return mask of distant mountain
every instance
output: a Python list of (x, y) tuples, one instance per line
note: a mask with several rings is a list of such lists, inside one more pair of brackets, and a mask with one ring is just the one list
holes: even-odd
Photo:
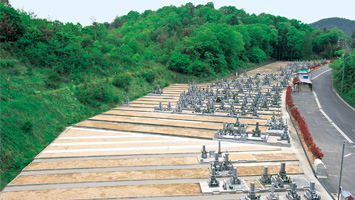
[(334, 18), (330, 18), (322, 19), (316, 22), (309, 24), (310, 25), (314, 27), (318, 28), (322, 30), (325, 26), (327, 29), (331, 29), (337, 27), (338, 29), (343, 31), (346, 35), (351, 36), (353, 31), (355, 30), (355, 21), (343, 18), (333, 17)]

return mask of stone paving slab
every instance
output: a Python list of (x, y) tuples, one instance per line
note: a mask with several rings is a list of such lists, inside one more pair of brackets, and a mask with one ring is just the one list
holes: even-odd
[(288, 160), (298, 160), (295, 153), (270, 153), (266, 154), (252, 154), (255, 159), (259, 161), (271, 161)]
[(258, 179), (250, 179), (248, 180), (244, 180), (247, 186), (249, 187), (251, 182), (254, 182), (255, 184), (255, 188), (258, 189), (264, 189), (264, 186), (260, 183)]
[[(149, 157), (145, 158), (140, 158), (118, 159), (109, 159), (87, 160), (61, 161), (57, 162), (33, 162), (23, 170), (31, 170), (54, 169), (79, 168), (107, 167), (122, 166), (140, 166), (163, 165), (191, 165), (199, 163), (197, 157), (154, 157), (152, 158)], [(261, 161), (269, 161), (284, 160), (282, 161), (291, 160), (297, 160), (297, 159), (294, 153), (267, 153), (269, 154), (262, 153), (254, 154), (248, 153), (246, 154), (230, 154), (229, 157), (232, 162), (237, 161), (246, 160), (251, 161), (251, 160), (260, 162)]]
[(211, 131), (194, 129), (185, 129), (169, 127), (165, 127), (142, 125), (138, 126), (133, 124), (111, 123), (107, 122), (85, 121), (84, 121), (74, 125), (77, 127), (85, 127), (100, 128), (114, 130), (129, 131), (147, 133), (154, 133), (166, 135), (173, 135), (189, 137), (203, 138), (207, 139), (211, 139), (214, 137), (215, 131)]
[(135, 107), (118, 107), (113, 109), (118, 110), (125, 110), (130, 111), (145, 112), (152, 112), (153, 110), (153, 108), (149, 108)]
[[(180, 120), (162, 119), (152, 118), (136, 117), (132, 117), (105, 115), (99, 115), (89, 119), (89, 120), (102, 121), (113, 122), (136, 123), (140, 124), (157, 125), (162, 126), (162, 125), (174, 127), (199, 128), (197, 129), (208, 129), (215, 130), (222, 129), (223, 125), (223, 123), (216, 123), (197, 121), (184, 121)], [(267, 128), (265, 126), (265, 133)]]
[(71, 174), (56, 174), (36, 175), (32, 175), (20, 176), (15, 179), (10, 185), (29, 184), (49, 183), (72, 182), (102, 181), (125, 180), (132, 180), (155, 179), (162, 179), (185, 178), (199, 178), (208, 177), (210, 173), (208, 168), (196, 168), (194, 169), (184, 169), (152, 170), (130, 171), (102, 172), (73, 173)]
[(98, 160), (87, 160), (73, 161), (51, 162), (34, 162), (25, 168), (25, 170), (54, 169), (77, 168), (84, 168), (101, 167), (124, 166), (139, 166), (162, 165), (187, 165), (198, 164), (197, 157), (163, 157), (159, 158), (155, 157), (156, 158), (142, 158), (120, 159)]
[[(154, 111), (154, 108), (157, 107), (158, 107), (158, 105), (150, 104), (146, 103), (148, 104), (139, 104), (131, 103), (129, 107), (136, 108), (151, 108), (150, 112), (151, 111)], [(168, 104), (168, 102), (162, 102), (162, 106), (166, 107)], [(171, 104), (171, 106), (175, 106), (175, 102), (174, 104)]]
[[(157, 118), (164, 119), (168, 119), (185, 120), (194, 121), (215, 122), (219, 122), (223, 123), (224, 122), (235, 123), (236, 121), (236, 117), (221, 117), (217, 116), (201, 115), (196, 115), (176, 114), (172, 114), (153, 112), (148, 113), (142, 112), (136, 113), (138, 112), (125, 111), (111, 110), (104, 113), (103, 114), (115, 115), (126, 116), (147, 117)], [(256, 122), (259, 122), (260, 126), (266, 124), (266, 120), (240, 118), (239, 120), (241, 123), (256, 124)]]
[(144, 104), (159, 105), (160, 102), (162, 102), (162, 105), (166, 105), (164, 103), (168, 104), (170, 102), (172, 106), (175, 105), (178, 99), (174, 100), (158, 99), (152, 99), (150, 100), (137, 100), (131, 101), (131, 103), (136, 104)]
[(135, 147), (143, 148), (149, 149), (150, 147), (154, 148), (155, 147), (169, 147), (173, 149), (176, 147), (179, 147), (192, 145), (196, 146), (200, 145), (201, 146), (207, 142), (182, 141), (179, 141), (169, 140), (167, 141), (161, 141), (163, 142), (158, 141), (153, 143), (148, 143), (144, 141), (138, 141), (135, 143), (128, 143), (106, 144), (93, 144), (81, 143), (74, 145), (72, 143), (64, 144), (62, 142), (60, 146), (58, 146), (54, 143), (46, 148), (45, 150), (47, 151), (56, 150), (84, 150), (89, 149), (93, 150), (100, 149), (110, 149), (114, 148), (125, 149), (130, 149), (130, 147), (133, 151)]
[(91, 139), (110, 138), (121, 138), (119, 139), (146, 137), (153, 139), (163, 138), (162, 137), (158, 135), (148, 135), (136, 132), (137, 133), (126, 132), (122, 131), (108, 130), (89, 128), (79, 128), (71, 127), (65, 132), (60, 135), (61, 136), (57, 138), (57, 140), (66, 139), (73, 139), (77, 138), (84, 139), (88, 139), (93, 138)]
[[(166, 146), (150, 148), (146, 147), (119, 148), (94, 149), (70, 150), (57, 150), (49, 151), (45, 150), (38, 155), (37, 158), (44, 158), (67, 157), (74, 157), (97, 156), (123, 155), (135, 155), (166, 154), (174, 154), (189, 153), (193, 153), (200, 154), (202, 145), (206, 145), (206, 148), (211, 149), (217, 150), (218, 145), (214, 144), (209, 144), (206, 142), (202, 142), (197, 145), (188, 145), (172, 147)], [(281, 150), (280, 147), (275, 147), (263, 145), (247, 145), (232, 143), (230, 144), (224, 144), (221, 149), (224, 151), (237, 152), (260, 151), (270, 151)]]
[[(217, 130), (222, 129), (223, 125), (223, 123), (217, 123), (205, 122), (197, 121), (199, 122), (193, 121), (185, 121), (177, 120), (159, 119), (150, 118), (130, 117), (117, 116), (103, 115), (99, 115), (92, 118), (90, 118), (90, 120), (101, 121), (109, 122), (130, 123), (134, 123), (151, 125), (155, 125), (164, 126), (162, 125), (173, 127), (192, 128)], [(260, 131), (265, 134), (267, 130), (267, 127), (260, 127)], [(246, 131), (251, 131), (255, 129), (255, 126), (248, 126)]]
[[(118, 107), (113, 109), (113, 110), (122, 111), (131, 111), (142, 112), (157, 113), (174, 114), (176, 114), (171, 111), (158, 112), (154, 112), (154, 108), (152, 107)], [(267, 120), (272, 118), (272, 116), (271, 114), (265, 115), (259, 115), (258, 117), (254, 116), (251, 114), (247, 114), (244, 116), (240, 116), (241, 118), (239, 119), (258, 119)], [(198, 115), (205, 116), (215, 116), (226, 117), (231, 116), (226, 112), (221, 112), (217, 111), (216, 113), (212, 115), (207, 114), (201, 115), (203, 114), (198, 113)], [(191, 115), (195, 116), (197, 114), (194, 114), (192, 110), (183, 110), (182, 113), (178, 113), (180, 114)], [(279, 114), (277, 113), (276, 113), (274, 114)]]
[(129, 142), (140, 141), (144, 141), (148, 142), (162, 140), (160, 141), (164, 141), (164, 138), (148, 137), (130, 137), (112, 138), (105, 138), (87, 137), (89, 138), (71, 139), (73, 138), (68, 139), (62, 138), (55, 141), (55, 143), (76, 143), (81, 142), (85, 143), (96, 142), (122, 142), (120, 141), (124, 142), (131, 141)]
[(151, 101), (161, 101), (159, 100), (171, 101), (175, 102), (179, 100), (179, 95), (172, 95), (174, 96), (168, 95), (157, 95), (159, 94), (149, 95), (149, 94), (145, 96), (134, 100), (132, 102), (136, 100)]
[(229, 158), (233, 163), (233, 161), (246, 160), (257, 160), (249, 153), (245, 154), (231, 154), (230, 153)]
[[(127, 171), (101, 172), (72, 173), (51, 174), (31, 175), (22, 175), (17, 177), (10, 185), (33, 184), (55, 183), (76, 182), (106, 181), (129, 180), (157, 179), (192, 178), (208, 178), (210, 174), (210, 170), (207, 168), (194, 168), (190, 169), (173, 169), (151, 170)], [(264, 168), (264, 166), (237, 166), (238, 176), (243, 176), (262, 175)], [(302, 173), (299, 165), (291, 164), (286, 165), (286, 170), (288, 174), (293, 174)], [(269, 165), (269, 174), (277, 174), (280, 169), (280, 165)]]
[(158, 196), (181, 195), (187, 195), (200, 194), (201, 192), (199, 184), (191, 183), (193, 184), (170, 184), (148, 185), (123, 186), (107, 187), (85, 188), (71, 188), (67, 189), (45, 190), (26, 191), (10, 192), (5, 192), (0, 195), (0, 199), (15, 200), (23, 199), (32, 200), (43, 200), (56, 198), (60, 197), (62, 199), (81, 199), (104, 198), (132, 197), (149, 196)]

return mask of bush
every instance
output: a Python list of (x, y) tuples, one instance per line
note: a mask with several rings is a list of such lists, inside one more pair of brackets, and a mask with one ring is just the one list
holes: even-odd
[[(293, 108), (292, 107), (294, 106), (291, 94), (291, 86), (289, 86), (287, 87), (286, 96), (286, 103), (289, 108)], [(292, 109), (291, 109), (291, 113), (292, 113)]]
[(143, 77), (145, 78), (148, 83), (153, 83), (155, 79), (155, 72), (153, 70), (149, 70), (143, 73)]
[(131, 76), (127, 74), (122, 74), (115, 76), (112, 83), (113, 85), (119, 88), (127, 88), (129, 85), (131, 80)]
[(61, 76), (60, 76), (54, 71), (50, 72), (50, 73), (48, 77), (45, 81), (46, 86), (47, 88), (56, 89), (58, 88), (60, 83), (62, 79)]
[(26, 121), (21, 128), (23, 131), (27, 132), (27, 133), (32, 131), (33, 124), (31, 122), (27, 121)]
[(112, 86), (108, 84), (85, 84), (82, 86), (77, 87), (75, 93), (77, 98), (81, 103), (94, 107), (100, 106), (103, 103), (115, 103), (119, 101), (118, 97), (116, 96)]
[(3, 59), (5, 60), (1, 60), (0, 64), (1, 68), (7, 68), (14, 67), (14, 62), (11, 60)]
[(324, 155), (319, 147), (317, 147), (313, 140), (313, 139), (308, 129), (308, 127), (306, 123), (297, 108), (296, 109), (295, 107), (291, 109), (291, 114), (296, 120), (298, 124), (303, 138), (307, 146), (314, 156), (316, 158), (322, 159)]

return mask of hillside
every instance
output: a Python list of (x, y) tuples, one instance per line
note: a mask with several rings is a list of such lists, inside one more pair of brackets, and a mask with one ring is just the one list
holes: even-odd
[(15, 10), (11, 7), (0, 4), (0, 36), (1, 110), (1, 153), (1, 189), (13, 178), (66, 127), (116, 106), (128, 96), (132, 99), (147, 93), (158, 84), (163, 87), (175, 82), (182, 81), (196, 77), (204, 81), (225, 75), (271, 59), (286, 60), (325, 58), (332, 58), (337, 50), (336, 44), (339, 36), (344, 36), (343, 32), (335, 29), (323, 32), (299, 21), (269, 14), (251, 15), (230, 5), (216, 10), (212, 2), (200, 6), (188, 3), (179, 7), (167, 6), (154, 11), (148, 10), (142, 13), (131, 11), (126, 15), (118, 17), (111, 22), (99, 23), (84, 27), (80, 24), (66, 23), (37, 18), (32, 14)]
[(355, 21), (343, 18), (333, 17), (334, 18), (330, 18), (322, 19), (316, 22), (309, 24), (312, 26), (321, 29), (322, 31), (324, 27), (329, 30), (334, 28), (338, 28), (338, 29), (343, 31), (347, 36), (351, 36), (352, 34), (355, 30)]

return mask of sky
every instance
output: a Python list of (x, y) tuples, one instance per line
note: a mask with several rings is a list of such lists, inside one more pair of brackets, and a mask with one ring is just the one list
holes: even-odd
[(100, 23), (107, 22), (112, 22), (116, 16), (121, 16), (126, 14), (132, 10), (137, 11), (141, 13), (149, 9), (154, 11), (164, 6), (174, 5), (177, 6), (185, 5), (186, 3), (191, 2), (195, 5), (208, 3), (212, 1), (217, 9), (223, 6), (227, 6), (232, 5), (239, 9), (243, 9), (250, 14), (255, 13), (257, 15), (264, 12), (270, 14), (283, 16), (292, 19), (297, 19), (305, 23), (311, 23), (324, 18), (335, 17), (345, 18), (355, 20), (355, 0), (266, 0), (192, 0), (188, 1), (184, 0), (94, 0), (10, 0), (10, 3), (14, 8), (34, 12), (38, 18), (46, 18), (52, 20), (59, 20), (63, 22), (69, 22), (76, 23), (78, 22), (84, 26), (90, 25), (93, 19)]

